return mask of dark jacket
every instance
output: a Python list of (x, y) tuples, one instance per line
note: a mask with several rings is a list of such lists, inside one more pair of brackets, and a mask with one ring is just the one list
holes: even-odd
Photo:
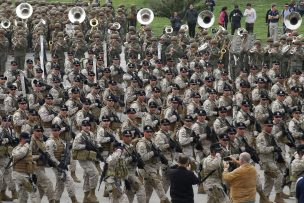
[(304, 179), (302, 176), (297, 182), (296, 187), (296, 197), (298, 201), (298, 203), (304, 203)]
[(183, 167), (180, 166), (175, 168), (170, 169), (169, 173), (171, 185), (170, 190), (170, 194), (172, 203), (194, 203), (194, 195), (192, 185), (195, 185), (199, 183), (199, 180), (195, 174), (191, 171), (190, 171)]
[(240, 25), (241, 21), (241, 19), (243, 16), (242, 12), (238, 9), (234, 9), (234, 10), (230, 12), (229, 18), (229, 22), (230, 20), (231, 24), (236, 25)]
[(180, 28), (182, 23), (180, 18), (178, 15), (176, 18), (172, 17), (170, 18), (171, 24), (172, 27), (174, 31), (178, 31)]
[(187, 21), (187, 23), (194, 24), (196, 24), (198, 15), (198, 12), (194, 9), (188, 9), (185, 15), (185, 17)]

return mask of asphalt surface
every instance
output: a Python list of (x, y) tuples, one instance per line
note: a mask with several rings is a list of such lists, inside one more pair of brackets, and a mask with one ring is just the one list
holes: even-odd
[[(203, 203), (207, 202), (207, 195), (205, 194), (197, 194), (197, 185), (193, 186), (195, 203)], [(82, 202), (84, 194), (82, 189), (83, 183), (83, 181), (80, 183), (75, 183), (76, 191), (76, 196), (79, 202)], [(104, 203), (109, 202), (109, 198), (103, 197), (103, 195), (104, 183), (102, 183), (100, 191), (96, 191), (96, 194), (100, 202), (100, 203)], [(54, 188), (55, 186), (55, 179), (53, 171), (49, 168), (47, 168), (46, 171), (47, 175), (53, 183)], [(80, 167), (78, 163), (77, 164), (77, 168), (76, 173), (77, 177), (81, 180), (83, 180), (83, 172), (82, 168)], [(66, 190), (65, 190), (62, 196), (61, 201), (63, 203), (69, 203), (71, 202), (70, 198), (69, 198)], [(154, 191), (150, 200), (150, 203), (159, 203), (160, 201), (155, 192)], [(263, 183), (264, 181), (263, 171), (260, 170), (258, 165), (256, 167)], [(122, 62), (121, 60), (121, 65), (125, 70), (126, 64), (126, 63), (124, 59), (124, 54), (122, 54), (121, 56)], [(297, 201), (294, 199), (286, 199), (285, 202), (288, 203), (294, 203)], [(7, 62), (7, 67), (11, 66), (10, 65), (10, 61), (14, 58), (10, 55)], [(273, 190), (271, 194), (270, 199), (273, 201), (275, 197), (275, 191)], [(33, 59), (33, 53), (28, 53), (26, 57), (26, 59), (30, 58)], [(41, 202), (43, 203), (47, 203), (48, 202), (46, 197), (44, 196)], [(284, 192), (288, 194), (289, 194), (289, 189), (285, 187)], [(259, 202), (259, 195), (257, 194), (256, 198), (256, 202)], [(49, 53), (48, 52), (47, 56), (50, 61), (50, 57), (51, 58)], [(170, 197), (169, 190), (166, 196)], [(136, 197), (135, 198), (135, 203), (137, 202)], [(16, 202), (18, 201), (13, 201)]]

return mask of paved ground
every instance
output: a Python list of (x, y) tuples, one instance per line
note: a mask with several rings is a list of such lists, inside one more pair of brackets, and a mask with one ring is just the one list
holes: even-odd
[[(197, 186), (194, 186), (195, 196), (195, 203), (203, 203), (207, 201), (207, 195), (197, 194)], [(79, 202), (82, 202), (83, 197), (82, 184), (84, 183), (77, 183), (76, 186), (76, 195), (78, 199)], [(103, 192), (104, 184), (102, 184), (101, 190), (96, 192), (98, 198), (101, 203), (108, 202), (109, 202), (109, 199), (102, 196)], [(54, 180), (55, 180), (54, 175), (52, 170), (48, 168), (47, 170), (46, 168), (46, 172), (48, 176), (52, 181), (54, 186), (55, 185)], [(71, 202), (66, 191), (64, 191), (61, 201), (63, 203), (67, 203)], [(160, 202), (155, 192), (154, 192), (150, 201), (150, 203), (156, 203)], [(77, 177), (81, 179), (83, 175), (83, 171), (77, 163)], [(262, 179), (262, 183), (264, 181), (263, 172), (259, 170), (259, 166), (257, 168)], [(286, 203), (292, 203), (297, 202), (293, 199), (288, 199), (290, 200), (286, 200)], [(275, 193), (276, 192), (272, 191), (270, 199), (274, 200)], [(46, 203), (48, 202), (45, 196), (42, 200), (42, 203)], [(33, 58), (33, 54), (27, 54), (27, 58)], [(8, 60), (7, 65), (9, 65), (12, 59), (11, 55)], [(125, 61), (124, 60), (122, 61), (122, 65), (125, 69)], [(285, 188), (284, 192), (289, 193), (288, 189), (286, 188)], [(50, 60), (50, 56), (48, 53), (48, 57)], [(123, 54), (121, 58), (124, 59), (124, 58)], [(258, 199), (258, 194), (257, 196), (257, 201)], [(169, 192), (167, 195), (169, 196)]]

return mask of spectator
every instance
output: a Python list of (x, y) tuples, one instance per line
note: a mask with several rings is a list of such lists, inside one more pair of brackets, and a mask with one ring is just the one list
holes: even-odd
[(241, 19), (243, 16), (242, 12), (239, 10), (239, 6), (237, 5), (235, 5), (234, 10), (230, 12), (229, 19), (229, 20), (231, 23), (231, 35), (234, 35), (235, 30), (236, 30), (241, 27)]
[(304, 0), (299, 0), (299, 1), (296, 7), (296, 11), (299, 12), (299, 13), (302, 17), (304, 13)]
[(212, 13), (214, 11), (215, 1), (213, 0), (205, 0), (205, 4), (207, 8), (208, 11), (209, 9)]
[(174, 12), (172, 17), (170, 18), (172, 29), (173, 27), (174, 35), (175, 35), (177, 34), (180, 28), (182, 23), (181, 24), (181, 19), (178, 15), (177, 12)]
[(223, 180), (227, 182), (230, 186), (230, 196), (232, 200), (232, 202), (253, 203), (255, 202), (257, 178), (257, 172), (254, 166), (250, 164), (250, 162), (251, 158), (249, 153), (245, 152), (242, 152), (239, 157), (239, 161), (240, 167), (237, 168), (231, 172), (228, 172), (228, 169), (229, 165), (227, 164), (224, 165)]
[(220, 13), (219, 20), (219, 25), (223, 26), (227, 31), (228, 18), (227, 9), (226, 5), (225, 7), (223, 7)]
[(298, 202), (299, 203), (303, 203), (304, 201), (304, 178), (302, 177), (301, 177), (297, 180), (296, 187), (296, 198)]
[(245, 19), (246, 25), (246, 29), (248, 32), (249, 33), (253, 33), (254, 24), (256, 20), (257, 17), (255, 9), (253, 8), (252, 7), (251, 3), (247, 3), (246, 8), (244, 12), (244, 16), (247, 18)]
[(276, 7), (276, 4), (272, 4), (271, 9), (271, 10), (268, 15), (269, 25), (269, 32), (271, 39), (272, 37), (274, 41), (277, 41), (278, 29), (279, 13)]
[(265, 18), (265, 22), (267, 25), (267, 37), (271, 36), (270, 35), (269, 30), (269, 18), (268, 17), (271, 10), (271, 8), (267, 10)]
[(195, 185), (199, 183), (199, 179), (197, 177), (192, 171), (188, 170), (189, 164), (189, 157), (183, 154), (181, 154), (178, 159), (178, 166), (175, 168), (170, 169), (169, 173), (171, 185), (170, 190), (171, 202), (174, 203), (194, 203), (194, 195), (192, 185)]
[(194, 38), (195, 34), (195, 29), (197, 21), (198, 13), (196, 9), (195, 10), (192, 4), (190, 4), (190, 6), (185, 15), (185, 17), (187, 21), (189, 29), (189, 36), (193, 38)]
[(291, 0), (291, 1), (289, 5), (289, 9), (292, 13), (292, 11), (296, 11), (296, 1), (295, 0)]
[(286, 33), (286, 26), (284, 22), (286, 17), (290, 14), (288, 13), (291, 13), (291, 11), (288, 3), (285, 3), (284, 8), (281, 13), (282, 18), (283, 22), (283, 33)]

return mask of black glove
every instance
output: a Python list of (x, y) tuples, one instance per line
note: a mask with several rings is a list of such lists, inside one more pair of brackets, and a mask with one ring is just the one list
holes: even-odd
[(276, 152), (281, 153), (282, 151), (280, 147), (275, 146), (274, 148), (274, 152)]
[(35, 185), (37, 182), (37, 178), (36, 174), (32, 174), (31, 177), (31, 183), (32, 181)]
[(131, 189), (131, 184), (129, 180), (125, 179), (125, 184), (126, 190), (130, 191)]
[(78, 111), (79, 110), (83, 109), (82, 108), (82, 105), (81, 104), (77, 104)]
[(54, 116), (55, 117), (59, 114), (56, 112), (52, 112), (52, 113)]
[(46, 159), (45, 155), (41, 153), (39, 156), (39, 159), (45, 161)]
[(65, 170), (68, 170), (67, 164), (66, 166), (64, 163), (60, 162), (58, 166), (58, 168)]
[(111, 142), (111, 143), (115, 141), (115, 138), (113, 136), (109, 136), (110, 140), (108, 141)]
[(137, 157), (135, 155), (131, 155), (132, 161), (133, 162), (137, 162)]
[(103, 161), (104, 161), (104, 159), (99, 152), (96, 157), (98, 160)]
[(10, 143), (14, 146), (17, 146), (19, 143), (19, 139), (17, 138), (13, 138), (12, 143)]
[(154, 157), (158, 157), (159, 155), (159, 151), (157, 150), (153, 150), (154, 154)]
[(70, 127), (69, 126), (65, 126), (65, 131), (68, 132), (70, 131)]
[(41, 107), (45, 102), (45, 100), (43, 99), (39, 100), (38, 99), (38, 103)]

